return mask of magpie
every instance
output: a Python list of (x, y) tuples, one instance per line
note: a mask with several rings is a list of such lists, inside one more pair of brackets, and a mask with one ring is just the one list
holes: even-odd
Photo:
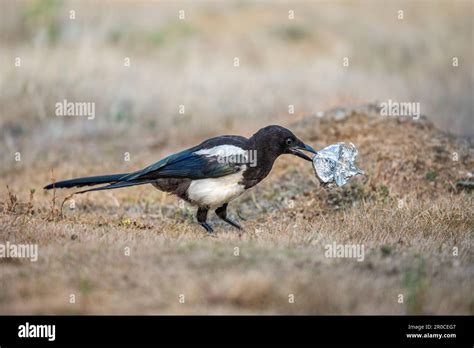
[(207, 232), (212, 233), (213, 229), (207, 222), (208, 211), (213, 209), (218, 217), (237, 229), (242, 229), (239, 224), (227, 217), (227, 207), (229, 202), (259, 183), (269, 174), (276, 159), (283, 154), (292, 154), (308, 161), (313, 160), (300, 150), (304, 150), (316, 154), (314, 149), (297, 138), (289, 129), (276, 125), (270, 125), (259, 130), (250, 138), (234, 135), (224, 135), (208, 139), (196, 146), (171, 155), (160, 160), (141, 170), (129, 173), (96, 176), (79, 178), (56, 182), (46, 185), (44, 189), (80, 187), (107, 184), (99, 187), (84, 190), (77, 193), (114, 189), (146, 184), (150, 184), (159, 190), (173, 194), (198, 207), (196, 217), (198, 222)]

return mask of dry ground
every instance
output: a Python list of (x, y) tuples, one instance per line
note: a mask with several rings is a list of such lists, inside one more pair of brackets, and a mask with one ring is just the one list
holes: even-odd
[[(255, 189), (231, 205), (231, 212), (246, 228), (242, 235), (213, 218), (217, 233), (211, 236), (194, 223), (194, 210), (176, 199), (165, 195), (150, 187), (74, 196), (75, 209), (70, 208), (70, 200), (64, 204), (62, 217), (57, 210), (67, 193), (57, 190), (55, 208), (51, 207), (53, 196), (38, 189), (49, 180), (47, 165), (37, 164), (34, 170), (18, 170), (6, 176), (11, 192), (2, 191), (3, 208), (0, 223), (3, 238), (16, 243), (38, 243), (39, 261), (1, 259), (0, 313), (281, 313), (356, 314), (451, 313), (466, 314), (474, 312), (472, 235), (474, 226), (472, 193), (458, 185), (459, 180), (469, 180), (473, 166), (472, 145), (440, 132), (427, 121), (395, 120), (379, 117), (375, 106), (368, 106), (333, 110), (320, 117), (307, 117), (289, 126), (304, 139), (315, 146), (341, 140), (353, 140), (360, 148), (360, 166), (367, 171), (367, 176), (354, 180), (346, 187), (329, 190), (320, 187), (313, 176), (311, 164), (288, 156), (280, 158), (270, 177)], [(325, 258), (323, 246), (333, 243), (364, 244), (365, 260)], [(59, 178), (102, 171), (100, 167), (88, 169), (62, 164), (53, 174)], [(70, 294), (76, 295), (76, 304), (69, 303)], [(29, 188), (37, 188), (30, 200)], [(399, 294), (404, 295), (404, 303), (398, 303)], [(460, 251), (458, 256), (453, 255), (454, 246)], [(289, 295), (294, 295), (294, 303), (289, 303)], [(184, 295), (185, 303), (180, 303), (180, 295)]]

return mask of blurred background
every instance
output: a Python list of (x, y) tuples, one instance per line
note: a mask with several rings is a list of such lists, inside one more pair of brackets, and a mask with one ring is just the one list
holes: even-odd
[[(20, 1), (2, 0), (0, 15), (0, 141), (2, 145), (1, 162), (4, 171), (12, 166), (12, 152), (26, 150), (30, 160), (58, 160), (61, 156), (80, 155), (87, 149), (98, 155), (106, 150), (108, 143), (115, 147), (125, 146), (130, 151), (167, 144), (176, 147), (192, 145), (195, 140), (222, 133), (252, 134), (259, 127), (272, 123), (287, 123), (292, 120), (340, 105), (391, 100), (421, 103), (421, 112), (443, 130), (469, 136), (474, 134), (473, 109), (473, 2), (469, 1), (228, 1), (71, 1), (52, 0)], [(65, 100), (76, 102), (95, 102), (96, 119), (55, 117), (55, 103)], [(349, 67), (342, 67), (343, 57), (349, 57)], [(453, 68), (453, 56), (458, 58), (459, 66)], [(289, 114), (287, 105), (294, 105), (294, 114)], [(239, 57), (239, 67), (234, 67), (234, 57)], [(18, 56), (21, 60), (21, 67), (14, 66)], [(179, 114), (179, 105), (184, 105), (184, 114)], [(128, 57), (131, 66), (123, 66)], [(184, 20), (178, 17), (184, 11)]]

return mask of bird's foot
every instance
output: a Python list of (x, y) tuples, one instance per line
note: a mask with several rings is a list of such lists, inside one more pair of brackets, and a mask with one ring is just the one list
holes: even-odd
[(235, 222), (227, 217), (227, 208), (228, 204), (227, 203), (223, 205), (215, 210), (216, 215), (222, 220), (241, 231), (242, 231), (242, 227), (236, 222)]
[(213, 233), (214, 231), (212, 227), (207, 223), (205, 222), (200, 223), (200, 225), (209, 233)]
[(223, 218), (222, 220), (226, 222), (237, 229), (242, 231), (243, 229), (238, 223), (228, 218)]

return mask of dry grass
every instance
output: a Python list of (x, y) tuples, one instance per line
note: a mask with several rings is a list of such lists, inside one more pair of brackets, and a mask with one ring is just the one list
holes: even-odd
[[(122, 225), (118, 216), (84, 213), (56, 222), (48, 222), (40, 217), (18, 218), (3, 215), (0, 226), (16, 243), (39, 243), (40, 257), (38, 262), (2, 260), (1, 313), (321, 313), (381, 313), (385, 314), (422, 313), (468, 313), (472, 312), (473, 258), (470, 242), (474, 217), (464, 208), (473, 203), (470, 198), (462, 196), (421, 204), (409, 204), (403, 209), (388, 205), (363, 204), (351, 210), (332, 214), (309, 222), (301, 217), (288, 219), (285, 212), (267, 215), (267, 222), (245, 222), (246, 232), (241, 236), (221, 225), (216, 236), (210, 237), (194, 225), (169, 219), (156, 219), (145, 214), (139, 218), (139, 223), (155, 225), (152, 229)], [(361, 243), (365, 245), (366, 256), (363, 262), (347, 259), (328, 259), (324, 257), (324, 245), (334, 242), (348, 244)], [(68, 304), (69, 294), (76, 294), (77, 304)], [(405, 294), (405, 304), (397, 304), (397, 294)], [(288, 304), (288, 294), (295, 294), (295, 304)], [(452, 257), (453, 245), (461, 251), (458, 257)], [(180, 293), (186, 295), (186, 304), (178, 303)], [(131, 256), (124, 256), (124, 247), (131, 247)], [(234, 255), (235, 247), (239, 247), (239, 256)]]

